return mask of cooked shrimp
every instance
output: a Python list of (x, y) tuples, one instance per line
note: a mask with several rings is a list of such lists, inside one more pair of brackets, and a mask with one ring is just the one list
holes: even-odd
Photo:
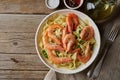
[(53, 50), (64, 51), (64, 48), (62, 46), (55, 44), (50, 44), (48, 41), (49, 36), (48, 38), (48, 34), (47, 30), (44, 34), (42, 39), (43, 41), (44, 46), (48, 49)]
[(90, 44), (88, 43), (87, 47), (86, 45), (86, 50), (84, 55), (77, 54), (77, 59), (81, 62), (85, 63), (90, 59), (91, 55)]
[(72, 62), (72, 58), (63, 57), (63, 58), (58, 57), (53, 54), (51, 50), (47, 49), (48, 57), (52, 62), (52, 63), (56, 64), (67, 63)]
[(66, 52), (70, 51), (75, 43), (76, 40), (75, 39), (74, 35), (70, 33), (71, 34), (66, 34), (66, 35), (63, 40), (63, 46), (66, 51)]
[(78, 16), (77, 15), (73, 13), (70, 13), (67, 15), (66, 22), (68, 26), (68, 30), (70, 33), (74, 30), (76, 30), (76, 29), (79, 24)]
[(62, 35), (62, 44), (63, 42), (63, 41), (67, 33), (68, 33), (67, 26), (63, 28)]
[(80, 35), (81, 39), (86, 41), (91, 39), (93, 37), (94, 33), (94, 31), (92, 27), (88, 26), (86, 27), (81, 31)]
[(59, 40), (54, 33), (57, 28), (61, 30), (62, 30), (62, 27), (56, 24), (53, 25), (49, 27), (48, 27), (47, 31), (48, 29), (48, 36), (52, 39), (53, 39), (56, 44), (61, 44), (60, 38)]
[(66, 26), (64, 29), (63, 27), (62, 38), (64, 38), (67, 33), (68, 33), (67, 28)]
[(80, 54), (81, 52), (80, 48), (78, 48), (74, 50), (71, 52), (74, 53)]

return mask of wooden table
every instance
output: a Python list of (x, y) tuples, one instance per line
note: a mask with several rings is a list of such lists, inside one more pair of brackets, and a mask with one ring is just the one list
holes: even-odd
[[(35, 48), (34, 39), (36, 30), (39, 24), (44, 17), (51, 12), (55, 11), (55, 10), (51, 10), (46, 7), (44, 1), (45, 0), (0, 0), (0, 45), (0, 80), (43, 80), (49, 69), (42, 63), (37, 54)], [(120, 56), (119, 51), (120, 53), (120, 35), (118, 35), (118, 36), (114, 43), (111, 47), (106, 58), (101, 72), (100, 75), (97, 80), (119, 80), (120, 78)], [(101, 35), (103, 31), (105, 27), (106, 26), (111, 24), (119, 23), (120, 19), (120, 15), (117, 15), (114, 19), (102, 24), (98, 24), (101, 33)], [(72, 76), (74, 76), (76, 80), (90, 80), (85, 76), (88, 69), (74, 75)], [(57, 78), (58, 76), (59, 80), (71, 80), (67, 77), (71, 75), (65, 75), (57, 73)], [(60, 9), (64, 9), (60, 7), (56, 10)], [(120, 9), (119, 7), (118, 12)]]

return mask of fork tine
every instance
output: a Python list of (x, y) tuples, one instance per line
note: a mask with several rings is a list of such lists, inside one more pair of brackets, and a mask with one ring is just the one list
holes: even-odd
[(119, 30), (119, 26), (118, 28), (115, 29), (117, 30), (115, 30), (113, 35), (111, 39), (113, 40), (111, 41), (114, 41), (116, 37)]
[(109, 35), (109, 39), (112, 40), (114, 39), (112, 38), (116, 35), (117, 29), (117, 27), (113, 27)]
[(109, 33), (110, 32), (112, 27), (111, 24), (108, 24), (105, 29), (104, 36), (107, 40), (108, 39)]
[(108, 34), (109, 40), (114, 41), (114, 39), (115, 39), (120, 28), (119, 24), (118, 26), (113, 27), (109, 35)]

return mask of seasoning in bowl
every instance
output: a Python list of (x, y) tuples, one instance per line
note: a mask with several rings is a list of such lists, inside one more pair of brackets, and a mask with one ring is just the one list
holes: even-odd
[(84, 0), (64, 0), (64, 3), (67, 8), (72, 9), (76, 9), (80, 7), (82, 5), (83, 1)]
[(45, 0), (46, 6), (50, 9), (54, 9), (58, 7), (60, 3), (60, 0)]
[(71, 7), (76, 7), (80, 4), (80, 0), (66, 0), (66, 3)]

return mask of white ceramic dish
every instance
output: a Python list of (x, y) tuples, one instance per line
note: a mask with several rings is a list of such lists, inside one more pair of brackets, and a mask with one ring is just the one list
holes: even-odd
[(50, 9), (55, 9), (59, 6), (60, 2), (60, 0), (45, 0), (45, 2), (46, 6)]
[[(35, 44), (38, 55), (42, 62), (51, 69), (57, 72), (67, 74), (71, 74), (76, 73), (82, 71), (88, 67), (95, 59), (98, 54), (100, 46), (100, 34), (98, 29), (96, 25), (91, 18), (86, 15), (83, 13), (75, 10), (66, 9), (62, 10), (56, 11), (50, 14), (43, 19), (39, 25), (37, 31), (36, 30), (35, 40)], [(59, 68), (54, 67), (54, 66), (46, 61), (45, 60), (41, 55), (40, 52), (39, 43), (38, 43), (40, 39), (39, 38), (39, 34), (41, 34), (42, 30), (42, 26), (45, 21), (51, 16), (55, 14), (65, 14), (65, 15), (70, 12), (71, 12), (72, 12), (78, 15), (78, 17), (82, 19), (83, 20), (88, 20), (90, 26), (91, 25), (93, 27), (94, 31), (94, 35), (96, 42), (96, 44), (94, 48), (93, 53), (89, 61), (83, 65), (81, 65), (77, 68), (73, 70), (71, 70)]]
[(64, 3), (67, 8), (72, 9), (77, 9), (81, 7), (83, 3), (84, 0), (80, 0), (80, 4), (79, 5), (75, 7), (71, 7), (67, 4), (66, 0), (64, 0)]

